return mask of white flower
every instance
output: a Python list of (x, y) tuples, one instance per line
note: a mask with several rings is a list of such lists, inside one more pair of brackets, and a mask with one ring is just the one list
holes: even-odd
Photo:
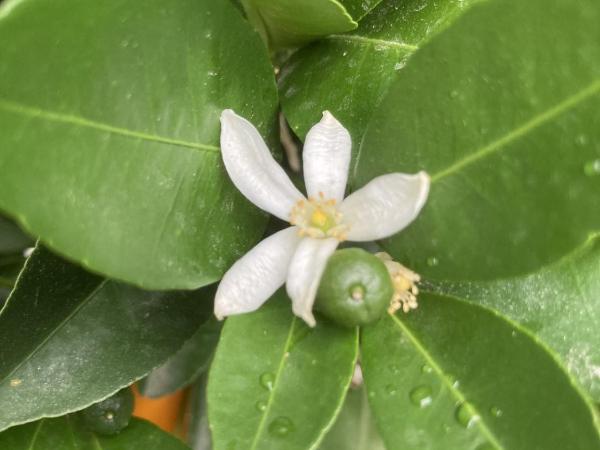
[(329, 112), (324, 111), (322, 120), (311, 128), (306, 137), (303, 153), (303, 167), (308, 199), (298, 190), (272, 156), (259, 133), (251, 123), (229, 110), (224, 110), (221, 116), (221, 152), (226, 169), (235, 186), (255, 205), (279, 218), (290, 222), (291, 226), (266, 238), (235, 263), (223, 277), (216, 294), (214, 312), (218, 318), (257, 310), (285, 281), (288, 294), (292, 301), (293, 312), (311, 326), (316, 324), (312, 311), (318, 285), (328, 259), (341, 241), (374, 241), (395, 234), (414, 220), (426, 201), (429, 189), (429, 177), (424, 171), (413, 175), (395, 173), (379, 176), (344, 199), (351, 153), (351, 139), (349, 133)]

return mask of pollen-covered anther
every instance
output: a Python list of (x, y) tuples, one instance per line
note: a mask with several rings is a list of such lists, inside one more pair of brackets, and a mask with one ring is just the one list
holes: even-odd
[(406, 313), (418, 307), (417, 297), (419, 292), (417, 284), (420, 282), (420, 276), (416, 273), (397, 262), (392, 260), (391, 256), (385, 252), (375, 253), (384, 263), (390, 275), (394, 289), (394, 293), (389, 306), (388, 311), (391, 315), (401, 309)]
[(332, 237), (342, 241), (346, 239), (346, 234), (349, 228), (343, 221), (343, 216), (337, 209), (335, 199), (326, 199), (323, 193), (319, 193), (318, 198), (309, 197), (308, 200), (302, 199), (297, 202), (292, 209), (290, 215), (290, 223), (298, 227), (298, 234), (301, 236), (306, 236), (314, 238), (327, 238)]

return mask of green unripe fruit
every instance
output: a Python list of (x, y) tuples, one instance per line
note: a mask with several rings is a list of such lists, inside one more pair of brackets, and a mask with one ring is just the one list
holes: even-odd
[(391, 279), (385, 265), (379, 258), (359, 248), (350, 248), (337, 251), (329, 259), (318, 289), (315, 306), (323, 315), (344, 326), (351, 327), (373, 323), (383, 315), (390, 303), (394, 290)]
[(117, 433), (127, 426), (131, 417), (133, 411), (134, 401), (133, 395), (130, 388), (125, 388), (112, 396), (81, 411), (81, 416), (87, 428), (96, 433), (106, 435), (112, 435)]

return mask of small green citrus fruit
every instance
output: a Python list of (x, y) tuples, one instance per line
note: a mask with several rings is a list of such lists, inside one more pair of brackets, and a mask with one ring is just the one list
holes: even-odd
[(325, 316), (342, 325), (349, 327), (368, 324), (376, 321), (383, 315), (390, 303), (393, 293), (392, 281), (384, 264), (379, 258), (359, 248), (350, 248), (337, 251), (330, 257), (320, 283), (315, 303), (315, 307)]
[(117, 433), (127, 426), (131, 417), (133, 411), (134, 401), (133, 395), (130, 388), (125, 388), (108, 398), (87, 408), (80, 413), (87, 428), (96, 433), (106, 435), (112, 435)]

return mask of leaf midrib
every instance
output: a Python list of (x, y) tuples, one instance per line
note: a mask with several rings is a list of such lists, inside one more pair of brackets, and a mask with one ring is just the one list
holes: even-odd
[(357, 35), (350, 35), (352, 34), (345, 35), (333, 34), (328, 36), (324, 39), (333, 40), (339, 40), (349, 42), (357, 42), (366, 44), (371, 45), (377, 45), (389, 47), (398, 48), (411, 51), (412, 52), (417, 51), (419, 47), (417, 45), (405, 43), (404, 42), (374, 38), (370, 38), (365, 36)]
[(600, 79), (597, 79), (589, 85), (546, 110), (534, 116), (522, 125), (510, 131), (501, 137), (467, 155), (467, 156), (455, 162), (446, 168), (430, 176), (432, 184), (460, 171), (464, 168), (476, 162), (501, 150), (511, 143), (526, 135), (531, 131), (536, 129), (555, 118), (567, 112), (600, 92)]
[(92, 129), (112, 134), (153, 142), (195, 149), (213, 153), (219, 152), (219, 147), (210, 145), (185, 141), (123, 128), (85, 118), (80, 116), (70, 115), (27, 105), (17, 102), (0, 98), (0, 109), (15, 114), (17, 114), (35, 119), (41, 119), (46, 121), (67, 124), (77, 127)]
[(410, 339), (414, 346), (432, 368), (438, 375), (442, 383), (446, 386), (449, 391), (458, 401), (467, 405), (471, 410), (475, 414), (479, 417), (479, 420), (475, 422), (475, 426), (477, 426), (490, 443), (494, 445), (499, 450), (504, 450), (504, 447), (501, 445), (496, 437), (485, 423), (483, 417), (473, 405), (467, 401), (466, 397), (458, 390), (454, 386), (445, 375), (442, 369), (435, 361), (431, 354), (426, 349), (416, 336), (394, 315), (390, 313), (390, 317), (400, 330), (403, 333)]
[[(40, 343), (7, 374), (4, 378), (0, 379), (0, 386), (9, 379), (28, 361), (44, 347), (48, 341), (66, 325), (84, 306), (88, 304), (91, 299), (95, 297), (99, 290), (105, 285), (108, 280), (104, 279), (90, 293), (55, 327), (51, 331)], [(9, 306), (8, 303), (11, 299), (9, 298), (6, 306)]]
[(287, 360), (286, 354), (288, 354), (290, 349), (294, 330), (297, 320), (295, 315), (292, 320), (284, 346), (282, 354), (273, 384), (265, 410), (262, 415), (254, 438), (252, 442), (250, 450), (256, 450), (259, 439), (263, 432), (266, 423), (266, 419), (270, 412), (277, 387), (279, 386), (279, 381), (284, 367)]

